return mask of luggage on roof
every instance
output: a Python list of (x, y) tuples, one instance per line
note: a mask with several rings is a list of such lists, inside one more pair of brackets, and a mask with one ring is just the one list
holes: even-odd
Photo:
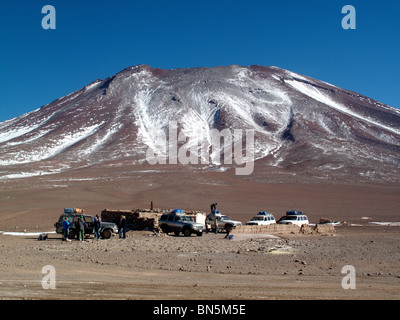
[(174, 209), (169, 213), (172, 214), (183, 214), (184, 212), (184, 210), (180, 209)]
[(289, 211), (288, 212), (287, 210), (286, 215), (302, 215), (303, 213), (304, 212), (293, 210)]
[(64, 211), (65, 214), (82, 213), (84, 213), (84, 209), (74, 208), (65, 208)]

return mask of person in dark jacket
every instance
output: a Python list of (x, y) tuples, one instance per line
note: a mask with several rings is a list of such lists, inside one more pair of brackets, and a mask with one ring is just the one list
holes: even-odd
[(211, 214), (215, 214), (216, 210), (217, 203), (212, 203), (211, 206)]
[(121, 238), (125, 239), (126, 237), (126, 218), (125, 216), (121, 216), (121, 218), (119, 224), (119, 236), (120, 240)]
[(85, 228), (85, 226), (86, 224), (83, 216), (81, 216), (78, 221), (78, 236), (78, 240), (84, 242)]
[(101, 221), (98, 215), (95, 216), (94, 225), (94, 238), (96, 239), (100, 239), (101, 222)]

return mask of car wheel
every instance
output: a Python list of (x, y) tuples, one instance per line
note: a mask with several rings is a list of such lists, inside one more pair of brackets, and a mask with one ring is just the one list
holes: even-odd
[(203, 234), (203, 232), (198, 232), (195, 234), (199, 237), (201, 237)]
[(191, 235), (191, 230), (188, 228), (184, 228), (183, 231), (182, 230), (184, 236), (186, 236), (186, 237)]
[(163, 225), (162, 224), (161, 229), (164, 233), (168, 234), (169, 230), (168, 226), (167, 225)]
[(74, 239), (75, 237), (75, 230), (70, 229), (68, 234), (68, 238), (70, 239)]
[(111, 238), (112, 235), (112, 231), (108, 229), (102, 231), (101, 235), (103, 239), (107, 239)]
[(175, 236), (179, 236), (180, 232), (178, 231), (176, 231), (174, 232)]

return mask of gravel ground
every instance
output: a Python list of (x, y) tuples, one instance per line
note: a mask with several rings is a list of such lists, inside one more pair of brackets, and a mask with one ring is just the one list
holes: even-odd
[[(225, 239), (225, 234), (205, 234), (201, 237), (193, 236), (189, 237), (154, 234), (146, 231), (129, 231), (126, 239), (95, 240), (63, 242), (59, 235), (51, 234), (46, 241), (38, 241), (36, 237), (23, 237), (0, 235), (1, 258), (0, 298), (5, 299), (174, 299), (178, 297), (182, 299), (278, 299), (282, 298), (311, 299), (400, 299), (400, 239), (399, 227), (369, 226), (356, 227), (338, 226), (334, 235), (288, 235), (280, 238), (268, 235), (236, 235), (233, 240)], [(44, 265), (53, 265), (56, 271), (56, 290), (43, 290), (41, 282), (44, 276), (41, 271)], [(356, 272), (356, 290), (343, 290), (341, 283), (344, 276), (341, 272), (344, 265), (353, 265)]]

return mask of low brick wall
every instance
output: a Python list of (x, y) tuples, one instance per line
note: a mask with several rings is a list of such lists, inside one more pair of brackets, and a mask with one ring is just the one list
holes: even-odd
[(276, 234), (274, 235), (283, 234), (296, 234), (300, 233), (305, 234), (331, 234), (335, 233), (335, 229), (333, 225), (322, 224), (312, 225), (303, 225), (302, 227), (292, 224), (281, 224), (273, 223), (275, 224), (261, 226), (247, 225), (239, 226), (232, 230), (230, 234)]

